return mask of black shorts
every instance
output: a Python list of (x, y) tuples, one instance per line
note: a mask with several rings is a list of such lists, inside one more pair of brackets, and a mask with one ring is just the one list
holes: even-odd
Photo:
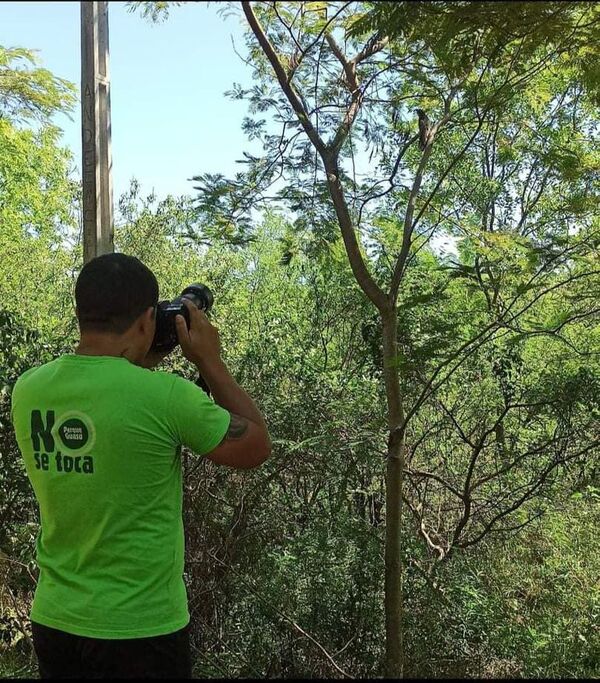
[(181, 630), (165, 635), (142, 638), (114, 640), (78, 636), (32, 622), (33, 643), (39, 666), (40, 678), (176, 678), (191, 679), (191, 657), (189, 637), (189, 624)]

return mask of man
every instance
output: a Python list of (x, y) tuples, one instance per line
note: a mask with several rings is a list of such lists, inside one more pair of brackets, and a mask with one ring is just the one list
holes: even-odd
[(12, 393), (12, 416), (18, 444), (40, 508), (41, 528), (36, 544), (39, 577), (31, 612), (33, 640), (42, 678), (66, 677), (89, 678), (191, 678), (188, 605), (184, 580), (184, 540), (182, 510), (181, 446), (186, 446), (216, 463), (236, 468), (256, 468), (270, 455), (271, 444), (264, 420), (250, 397), (237, 385), (221, 358), (218, 331), (203, 313), (189, 302), (190, 327), (180, 315), (176, 320), (178, 338), (184, 356), (197, 367), (214, 397), (214, 402), (196, 385), (173, 374), (150, 371), (163, 357), (149, 351), (154, 337), (158, 287), (154, 274), (138, 259), (118, 253), (97, 257), (84, 266), (77, 280), (75, 294), (81, 341), (75, 351), (21, 375)]

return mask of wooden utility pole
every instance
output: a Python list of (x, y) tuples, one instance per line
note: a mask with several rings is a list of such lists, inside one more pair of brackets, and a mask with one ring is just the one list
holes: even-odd
[(82, 149), (83, 209), (83, 239), (84, 263), (97, 256), (114, 251), (113, 236), (113, 212), (110, 104), (108, 17), (108, 1), (81, 1), (81, 83)]

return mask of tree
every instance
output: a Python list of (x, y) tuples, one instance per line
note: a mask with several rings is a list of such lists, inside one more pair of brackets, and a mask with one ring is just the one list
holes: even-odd
[[(391, 3), (378, 3), (370, 18), (343, 36), (357, 10), (341, 3), (327, 4), (327, 18), (312, 3), (241, 3), (250, 29), (249, 53), (259, 84), (251, 92), (234, 91), (235, 97), (249, 97), (252, 111), (274, 110), (283, 130), (279, 137), (262, 133), (264, 121), (247, 122), (247, 131), (264, 139), (266, 157), (249, 160), (250, 171), (232, 183), (200, 177), (205, 209), (229, 210), (230, 217), (256, 203), (256, 195), (279, 177), (287, 186), (277, 194), (299, 212), (298, 230), (316, 218), (315, 203), (328, 190), (335, 213), (327, 217), (338, 224), (353, 273), (380, 315), (389, 431), (386, 489), (386, 553), (387, 675), (400, 676), (402, 669), (401, 561), (400, 521), (407, 434), (411, 421), (470, 354), (505, 331), (531, 307), (530, 286), (540, 283), (538, 298), (571, 281), (571, 276), (552, 286), (542, 276), (573, 256), (572, 244), (554, 254), (558, 235), (552, 232), (545, 244), (532, 239), (522, 249), (538, 257), (536, 268), (524, 277), (521, 290), (503, 305), (490, 310), (486, 320), (431, 370), (412, 406), (400, 392), (397, 302), (415, 253), (441, 230), (453, 234), (452, 221), (464, 227), (466, 215), (452, 215), (453, 192), (447, 186), (465, 172), (470, 150), (476, 150), (503, 120), (508, 135), (500, 142), (510, 146), (516, 111), (510, 105), (551, 72), (551, 62), (576, 47), (587, 52), (598, 29), (598, 11), (576, 3), (510, 4), (479, 4), (474, 14), (470, 3), (450, 3), (394, 4), (408, 30), (394, 34), (386, 21), (378, 22), (378, 12), (385, 12)], [(555, 166), (565, 162), (564, 140), (549, 139), (544, 154), (530, 164), (532, 185), (526, 185), (526, 199), (521, 203), (520, 228), (531, 215), (555, 170), (568, 181), (569, 177)], [(396, 223), (391, 266), (374, 274), (369, 249), (377, 250), (368, 224), (402, 209), (403, 219)], [(384, 175), (359, 183), (348, 168), (361, 138), (370, 146)], [(416, 151), (416, 123), (411, 124), (405, 103), (418, 102), (432, 121), (424, 151)], [(587, 234), (582, 212), (564, 210), (570, 219), (575, 217), (583, 232), (575, 250), (584, 253), (595, 244), (594, 232)], [(587, 217), (594, 200), (588, 176), (578, 184)], [(495, 232), (480, 204), (471, 212), (484, 232)], [(582, 133), (589, 122), (589, 103), (583, 111), (575, 105), (572, 112)], [(487, 191), (487, 214), (498, 208), (502, 186)], [(468, 177), (464, 195), (474, 191), (482, 176), (476, 171)], [(581, 82), (576, 93), (567, 89), (562, 102), (585, 99)], [(550, 92), (541, 106), (547, 114), (561, 103)], [(453, 533), (459, 539), (469, 513), (465, 512)], [(488, 258), (484, 266), (494, 282), (494, 266)], [(326, 234), (328, 226), (312, 222), (314, 231)], [(541, 162), (545, 163), (546, 181), (537, 177)], [(595, 272), (592, 266), (574, 277), (590, 277)], [(454, 272), (458, 275), (470, 266), (461, 263)], [(552, 187), (555, 198), (560, 191), (558, 180)], [(237, 203), (224, 206), (233, 194)], [(359, 42), (366, 26), (372, 30)], [(563, 162), (549, 163), (553, 154)], [(569, 75), (568, 60), (561, 75)], [(501, 183), (492, 175), (490, 185)], [(274, 72), (278, 85), (270, 84)], [(471, 485), (467, 472), (466, 491)], [(316, 178), (324, 174), (326, 184)]]
[(33, 51), (22, 48), (7, 48), (0, 46), (0, 117), (16, 123), (32, 120), (47, 124), (54, 113), (71, 111), (75, 102), (75, 86), (64, 79), (56, 77), (49, 70), (35, 66), (38, 61)]
[[(21, 314), (25, 323), (41, 331), (56, 330), (72, 315), (69, 289), (77, 260), (76, 251), (72, 252), (69, 246), (76, 246), (79, 184), (72, 178), (72, 154), (59, 145), (60, 130), (50, 122), (55, 112), (71, 112), (74, 101), (74, 86), (41, 68), (23, 68), (20, 63), (37, 63), (31, 51), (20, 48), (7, 49), (0, 46), (0, 250), (3, 256), (3, 265), (0, 275), (1, 308)], [(24, 302), (44, 302), (43, 306), (22, 306)]]
[[(388, 426), (386, 493), (386, 675), (396, 677), (403, 673), (401, 501), (407, 500), (419, 517), (420, 494), (411, 502), (402, 482), (406, 472), (414, 489), (444, 477), (429, 470), (416, 471), (407, 460), (407, 449), (421, 418), (469, 359), (504, 340), (539, 334), (558, 335), (580, 318), (571, 306), (554, 325), (528, 326), (536, 306), (579, 284), (597, 282), (593, 258), (598, 242), (594, 183), (597, 155), (590, 140), (598, 91), (592, 56), (600, 25), (598, 7), (580, 3), (240, 3), (249, 28), (247, 47), (257, 84), (247, 91), (235, 85), (232, 97), (249, 99), (251, 114), (272, 113), (271, 128), (263, 118), (246, 119), (244, 130), (264, 143), (264, 157), (245, 156), (247, 170), (230, 180), (208, 174), (199, 177), (200, 209), (243, 235), (251, 230), (249, 210), (275, 200), (294, 211), (297, 238), (312, 232), (321, 249), (332, 248), (338, 229), (355, 279), (378, 313)], [(410, 308), (425, 303), (412, 296), (407, 284), (418, 255), (438, 235), (460, 240), (459, 262), (448, 263), (439, 287), (425, 296), (440, 297), (457, 277), (474, 293), (472, 318), (450, 321), (451, 343), (444, 348), (420, 345), (422, 368), (402, 362), (415, 343), (398, 319), (398, 305)], [(457, 495), (459, 508), (442, 556), (471, 541), (465, 535), (473, 519), (473, 475), (490, 434), (501, 435), (505, 416), (519, 406), (508, 401), (473, 444), (460, 487), (445, 488)], [(562, 461), (557, 453), (522, 492), (490, 515), (479, 539), (531, 499)], [(425, 112), (424, 149), (417, 149), (417, 122), (408, 105)], [(512, 454), (514, 467), (541, 441)], [(421, 534), (434, 550), (436, 546), (421, 515)], [(582, 319), (593, 320), (597, 310), (588, 299)], [(589, 445), (567, 457), (579, 458), (589, 451)], [(462, 428), (451, 410), (449, 416), (459, 433)], [(508, 467), (485, 481), (501, 480)], [(294, 258), (288, 244), (284, 260)], [(272, 124), (281, 125), (279, 134), (272, 133)]]

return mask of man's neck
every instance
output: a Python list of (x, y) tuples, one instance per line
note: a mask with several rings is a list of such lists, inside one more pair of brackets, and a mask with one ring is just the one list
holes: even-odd
[(82, 337), (74, 352), (79, 355), (104, 356), (125, 357), (131, 360), (130, 356), (132, 351), (126, 340), (106, 338), (105, 336), (94, 335)]

